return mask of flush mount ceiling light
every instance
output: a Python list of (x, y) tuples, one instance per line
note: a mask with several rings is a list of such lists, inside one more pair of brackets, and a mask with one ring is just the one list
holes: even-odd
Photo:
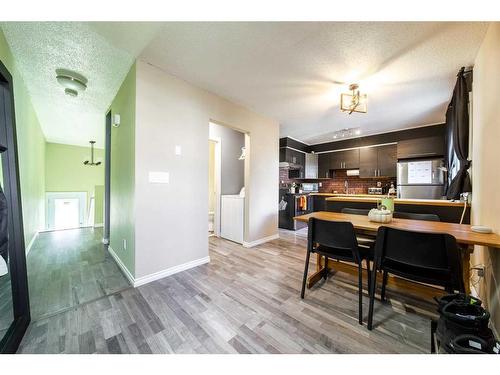
[(359, 84), (352, 84), (348, 86), (351, 93), (342, 93), (341, 98), (340, 107), (341, 111), (348, 112), (349, 115), (354, 112), (365, 113), (367, 112), (367, 103), (366, 105), (367, 98), (367, 94), (360, 94), (359, 89)]
[(99, 166), (101, 163), (101, 161), (94, 162), (94, 144), (97, 142), (95, 141), (89, 141), (89, 142), (91, 146), (91, 157), (89, 162), (89, 160), (85, 160), (83, 163), (84, 165), (91, 166)]
[(66, 69), (56, 69), (56, 78), (59, 84), (65, 88), (65, 92), (67, 96), (77, 97), (78, 93), (83, 91), (87, 88), (87, 84), (88, 80), (80, 74)]
[(344, 128), (346, 129), (342, 129), (333, 133), (333, 139), (339, 139), (348, 138), (360, 135), (362, 133), (361, 132), (360, 128)]

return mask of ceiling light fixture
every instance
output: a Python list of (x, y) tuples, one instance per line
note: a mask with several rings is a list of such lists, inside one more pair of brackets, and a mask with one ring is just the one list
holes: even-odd
[(89, 162), (89, 160), (85, 160), (83, 163), (84, 165), (93, 166), (99, 166), (101, 163), (101, 161), (94, 162), (94, 144), (97, 142), (95, 141), (89, 141), (89, 142), (91, 146), (91, 157)]
[(87, 84), (88, 80), (82, 75), (73, 71), (65, 69), (56, 69), (56, 78), (59, 84), (65, 88), (66, 95), (74, 97), (78, 96), (78, 93), (85, 90), (87, 88)]
[(341, 111), (348, 112), (349, 115), (354, 112), (365, 113), (367, 112), (367, 103), (366, 105), (367, 98), (367, 94), (360, 94), (359, 89), (359, 84), (352, 84), (348, 86), (351, 94), (343, 93), (341, 95), (340, 107)]
[(361, 129), (359, 128), (345, 128), (340, 130), (333, 133), (333, 139), (342, 139), (360, 135), (361, 133)]

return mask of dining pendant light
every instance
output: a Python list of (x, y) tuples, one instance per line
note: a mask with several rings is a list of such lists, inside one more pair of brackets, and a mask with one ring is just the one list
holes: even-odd
[(82, 163), (85, 165), (90, 166), (99, 166), (101, 163), (101, 161), (94, 162), (94, 143), (95, 145), (96, 141), (89, 141), (89, 142), (91, 146), (91, 156), (90, 160), (86, 160)]

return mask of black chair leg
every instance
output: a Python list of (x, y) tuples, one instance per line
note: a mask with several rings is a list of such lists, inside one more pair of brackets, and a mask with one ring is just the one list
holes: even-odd
[(303, 299), (305, 294), (305, 290), (308, 272), (308, 269), (310, 257), (310, 252), (311, 251), (307, 250), (304, 272), (302, 286), (301, 294), (301, 298)]
[(365, 259), (366, 263), (367, 281), (367, 286), (368, 296), (370, 292), (371, 279), (370, 264), (370, 263), (369, 259)]
[(388, 279), (388, 273), (385, 269), (383, 272), (383, 278), (381, 292), (381, 301), (385, 302), (386, 300), (385, 295), (386, 297), (386, 286)]
[(359, 324), (363, 324), (362, 303), (363, 292), (362, 289), (362, 264), (361, 259), (358, 263), (358, 300), (359, 298), (358, 318)]
[(324, 268), (323, 277), (326, 281), (327, 280), (329, 271), (328, 270), (328, 257), (325, 256)]
[(373, 316), (374, 304), (376, 285), (377, 268), (374, 261), (373, 266), (373, 267), (371, 271), (371, 281), (370, 290), (369, 295), (370, 293), (369, 305), (368, 322), (367, 326), (368, 330), (372, 330)]

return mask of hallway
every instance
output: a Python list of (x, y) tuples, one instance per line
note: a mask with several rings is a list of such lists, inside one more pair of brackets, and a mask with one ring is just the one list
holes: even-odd
[(43, 318), (129, 287), (128, 282), (110, 255), (105, 251), (101, 242), (102, 238), (102, 228), (82, 228), (40, 233), (27, 257), (31, 315), (33, 321)]

